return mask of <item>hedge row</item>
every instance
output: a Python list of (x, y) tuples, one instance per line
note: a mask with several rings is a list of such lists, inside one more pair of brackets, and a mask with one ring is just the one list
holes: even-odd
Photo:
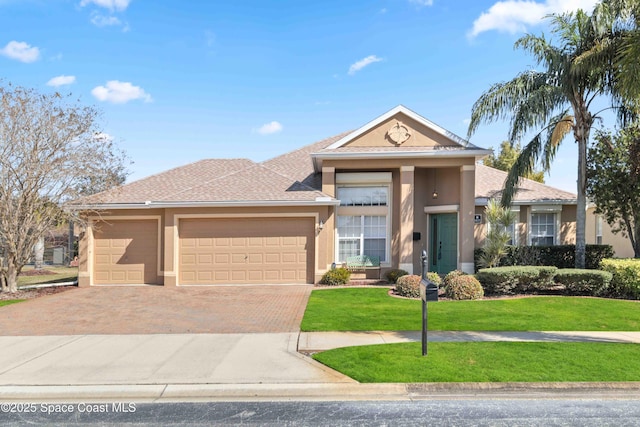
[[(507, 254), (500, 260), (500, 266), (554, 266), (559, 269), (575, 268), (575, 245), (558, 245), (556, 246), (506, 246)], [(612, 246), (608, 245), (586, 245), (586, 258), (585, 265), (586, 269), (598, 269), (602, 260), (606, 258), (611, 258), (615, 255)], [(477, 272), (479, 268), (478, 263), (479, 256), (482, 252), (482, 248), (475, 249), (474, 258)]]
[(515, 267), (502, 267), (488, 268), (479, 270), (476, 276), (482, 285), (486, 294), (491, 295), (506, 295), (518, 293), (532, 293), (547, 290), (555, 286), (554, 277), (557, 267), (519, 266)]
[[(610, 296), (610, 284), (615, 274), (600, 270), (574, 269), (557, 269), (553, 267), (519, 266), (521, 267), (499, 267), (487, 269), (482, 269), (475, 275), (481, 283), (486, 293), (490, 295), (506, 295), (518, 293), (536, 293), (549, 290), (557, 285), (563, 285), (566, 295)], [(636, 290), (640, 290), (640, 263), (637, 263), (638, 283)], [(630, 293), (624, 293), (625, 297), (630, 297)]]

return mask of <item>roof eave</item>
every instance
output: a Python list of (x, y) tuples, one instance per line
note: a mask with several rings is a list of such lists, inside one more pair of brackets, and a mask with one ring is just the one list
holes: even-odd
[(434, 151), (404, 151), (392, 152), (388, 151), (366, 152), (319, 152), (310, 154), (314, 167), (314, 172), (321, 172), (323, 160), (337, 159), (356, 160), (391, 159), (408, 159), (431, 158), (467, 158), (472, 157), (478, 159), (491, 154), (491, 150), (481, 149), (468, 150)]
[(338, 206), (341, 201), (328, 197), (319, 197), (315, 200), (301, 201), (278, 200), (260, 201), (180, 201), (174, 202), (156, 201), (158, 202), (150, 201), (142, 203), (109, 203), (97, 204), (77, 205), (69, 206), (69, 209), (77, 211), (96, 210), (114, 210), (137, 209), (183, 208), (220, 207), (258, 207), (303, 206)]
[[(512, 204), (513, 206), (532, 205), (573, 205), (577, 204), (577, 199), (533, 199), (531, 200), (521, 200), (513, 201)], [(490, 198), (486, 197), (476, 197), (475, 202), (476, 206), (486, 206)]]

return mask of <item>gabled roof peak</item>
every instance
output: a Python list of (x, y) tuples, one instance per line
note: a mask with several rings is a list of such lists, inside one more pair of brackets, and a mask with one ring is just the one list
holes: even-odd
[(396, 115), (401, 113), (421, 124), (427, 127), (466, 148), (478, 148), (463, 138), (445, 129), (408, 108), (401, 104), (397, 106), (359, 128), (343, 137), (326, 148), (326, 150), (330, 150), (340, 148), (351, 141)]

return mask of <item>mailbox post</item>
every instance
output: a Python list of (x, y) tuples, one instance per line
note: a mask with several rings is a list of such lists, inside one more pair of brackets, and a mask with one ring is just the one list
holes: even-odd
[(423, 249), (421, 258), (422, 260), (422, 278), (420, 284), (420, 290), (422, 305), (422, 355), (426, 356), (428, 351), (427, 346), (428, 314), (428, 308), (427, 301), (438, 301), (438, 286), (427, 278), (427, 258), (426, 251)]

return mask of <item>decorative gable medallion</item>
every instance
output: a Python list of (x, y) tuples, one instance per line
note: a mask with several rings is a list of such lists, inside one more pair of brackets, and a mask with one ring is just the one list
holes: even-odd
[(411, 136), (410, 129), (399, 121), (387, 131), (387, 136), (391, 141), (397, 145), (399, 145), (407, 141)]

